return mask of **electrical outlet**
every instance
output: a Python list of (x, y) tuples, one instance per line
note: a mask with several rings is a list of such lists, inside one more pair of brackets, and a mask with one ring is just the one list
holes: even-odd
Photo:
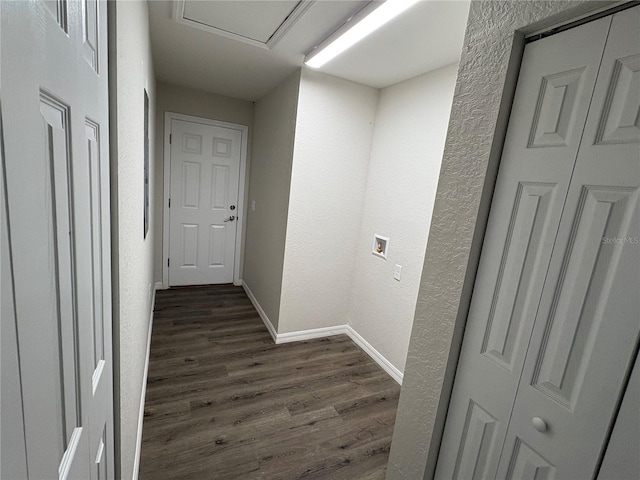
[(401, 277), (402, 266), (397, 264), (395, 265), (394, 274), (394, 279), (400, 281)]

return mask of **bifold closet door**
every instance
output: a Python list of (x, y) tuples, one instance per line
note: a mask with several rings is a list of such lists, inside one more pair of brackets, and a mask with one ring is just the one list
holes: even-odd
[(640, 330), (640, 212), (638, 207), (640, 192), (640, 6), (614, 15), (579, 152), (531, 339), (498, 472), (498, 478), (517, 479), (588, 479), (595, 473), (627, 374), (634, 361), (634, 352)]
[(611, 21), (608, 17), (527, 45), (524, 53), (486, 233), (436, 472), (437, 479), (490, 479), (495, 477), (527, 350), (572, 174)]
[(524, 57), (488, 226), (436, 474), (436, 478), (590, 478), (595, 474), (628, 370), (633, 362), (640, 329), (640, 237), (638, 204), (640, 188), (640, 42), (640, 8), (636, 7), (528, 45)]

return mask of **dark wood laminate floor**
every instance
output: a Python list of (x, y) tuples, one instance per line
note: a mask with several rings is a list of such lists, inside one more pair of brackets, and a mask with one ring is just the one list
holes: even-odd
[(279, 345), (275, 345), (242, 288), (230, 285), (178, 288), (157, 292), (144, 417), (140, 480), (191, 479), (328, 479), (370, 480), (384, 479), (400, 387), (345, 335)]

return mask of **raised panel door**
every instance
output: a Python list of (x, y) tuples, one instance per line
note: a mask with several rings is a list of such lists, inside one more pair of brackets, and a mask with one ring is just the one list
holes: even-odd
[(598, 480), (616, 480), (629, 478), (633, 479), (640, 478), (640, 458), (637, 454), (640, 450), (640, 409), (640, 357), (637, 357), (626, 388), (621, 406), (615, 422), (603, 461), (597, 476)]
[[(15, 306), (14, 301), (13, 272), (11, 266), (11, 255), (9, 243), (9, 229), (5, 190), (3, 147), (0, 149), (0, 267), (0, 319), (0, 358), (2, 387), (0, 391), (0, 425), (2, 438), (11, 438), (10, 442), (3, 441), (0, 450), (0, 478), (14, 478), (18, 479), (27, 478), (27, 467), (22, 399), (22, 391), (20, 383), (20, 377)], [(0, 115), (0, 138), (3, 138), (2, 119)]]
[(110, 240), (106, 12), (106, 1), (58, 1), (2, 2), (2, 99), (4, 158), (9, 235), (15, 304), (15, 322), (19, 352), (21, 390), (24, 419), (24, 440), (29, 478), (98, 479), (97, 460), (101, 464), (102, 478), (113, 478), (113, 380), (111, 335)]
[(170, 192), (169, 285), (185, 285), (227, 283), (233, 282), (238, 214), (238, 198), (242, 135), (242, 131), (231, 128), (225, 128), (201, 123), (173, 119), (171, 127), (171, 167)]
[[(526, 46), (494, 194), (481, 257), (436, 472), (437, 479), (482, 479), (495, 477), (540, 297), (545, 280), (586, 117), (611, 19), (604, 18), (591, 24), (589, 29), (573, 29)], [(518, 471), (527, 472), (546, 466), (523, 443), (517, 462)], [(573, 45), (575, 48), (561, 49), (557, 45)]]
[[(640, 115), (640, 73), (632, 71), (640, 59), (640, 8), (636, 7), (614, 15), (560, 226), (529, 347), (500, 465), (499, 476), (512, 470), (515, 452), (520, 443), (526, 444), (554, 467), (556, 478), (593, 478), (606, 443), (607, 432), (613, 419), (627, 374), (633, 363), (640, 330), (640, 130), (638, 126)], [(537, 430), (531, 421), (534, 416), (544, 421), (547, 429)]]

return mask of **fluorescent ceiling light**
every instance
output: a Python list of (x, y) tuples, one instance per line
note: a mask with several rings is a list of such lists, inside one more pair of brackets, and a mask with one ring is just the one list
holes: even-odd
[(386, 0), (383, 4), (374, 10), (332, 41), (322, 48), (304, 63), (311, 68), (319, 68), (327, 62), (337, 56), (368, 35), (397, 16), (420, 0)]

